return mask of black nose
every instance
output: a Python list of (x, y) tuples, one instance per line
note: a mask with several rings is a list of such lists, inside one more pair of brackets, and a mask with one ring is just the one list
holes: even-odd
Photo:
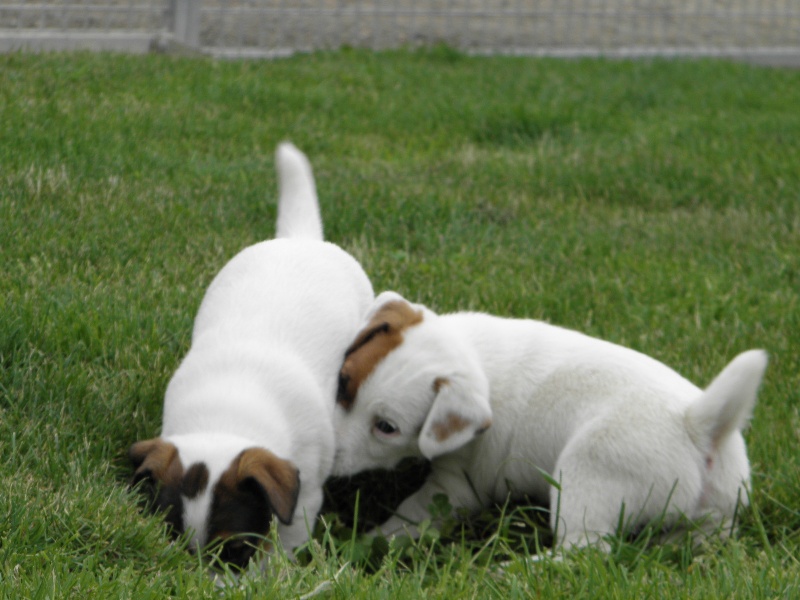
[(231, 566), (242, 570), (246, 568), (249, 561), (255, 553), (256, 549), (255, 545), (251, 542), (245, 539), (238, 538), (224, 541), (219, 552), (219, 560)]

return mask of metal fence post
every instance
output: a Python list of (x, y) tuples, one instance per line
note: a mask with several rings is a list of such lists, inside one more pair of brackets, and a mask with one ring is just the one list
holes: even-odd
[(200, 45), (200, 0), (170, 0), (171, 18), (171, 28), (176, 41), (189, 47), (197, 49)]

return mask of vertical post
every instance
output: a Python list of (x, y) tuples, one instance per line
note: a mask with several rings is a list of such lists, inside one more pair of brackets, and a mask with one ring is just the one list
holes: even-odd
[(198, 48), (200, 44), (200, 0), (171, 0), (171, 15), (172, 19), (171, 28), (176, 40), (180, 43), (193, 48)]

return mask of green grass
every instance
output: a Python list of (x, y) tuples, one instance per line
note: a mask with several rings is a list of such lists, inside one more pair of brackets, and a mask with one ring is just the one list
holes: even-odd
[[(227, 62), (154, 56), (58, 55), (0, 56), (0, 593), (7, 598), (290, 597), (317, 591), (320, 598), (614, 597), (797, 597), (800, 584), (800, 191), (800, 73), (709, 61), (571, 61), (467, 57), (439, 48), (417, 53), (323, 53), (273, 62)], [(766, 347), (772, 359), (747, 439), (753, 468), (753, 508), (745, 511), (737, 539), (696, 551), (683, 543), (648, 547), (643, 539), (619, 541), (610, 556), (584, 552), (563, 563), (530, 564), (516, 559), (548, 542), (539, 511), (526, 506), (498, 507), (414, 544), (370, 548), (351, 532), (358, 483), (361, 528), (378, 519), (421, 477), (419, 468), (332, 485), (323, 526), (296, 565), (277, 557), (271, 574), (219, 593), (198, 560), (169, 542), (160, 519), (140, 513), (124, 452), (133, 441), (158, 433), (163, 389), (187, 347), (194, 313), (213, 274), (241, 247), (272, 235), (275, 214), (273, 151), (287, 137), (308, 153), (316, 170), (327, 236), (359, 257), (377, 290), (393, 288), (440, 311), (467, 309), (544, 319), (640, 349), (704, 385), (740, 350)]]

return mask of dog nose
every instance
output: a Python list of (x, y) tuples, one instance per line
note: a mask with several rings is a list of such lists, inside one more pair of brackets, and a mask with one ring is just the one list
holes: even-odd
[(236, 539), (223, 542), (219, 557), (224, 562), (240, 569), (244, 569), (255, 552), (255, 547), (250, 543), (241, 539)]

